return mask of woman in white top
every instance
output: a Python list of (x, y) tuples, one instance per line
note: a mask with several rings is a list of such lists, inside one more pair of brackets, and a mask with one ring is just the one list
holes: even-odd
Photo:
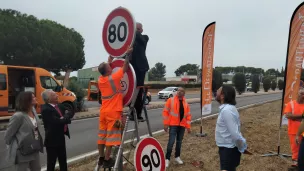
[(6, 160), (7, 166), (7, 170), (25, 171), (28, 169), (32, 171), (41, 171), (39, 152), (43, 152), (43, 142), (42, 137), (40, 133), (42, 129), (41, 128), (41, 124), (34, 107), (37, 103), (36, 98), (32, 92), (21, 92), (18, 96), (16, 100), (16, 112), (10, 119), (5, 135), (5, 142), (8, 146), (8, 152)]

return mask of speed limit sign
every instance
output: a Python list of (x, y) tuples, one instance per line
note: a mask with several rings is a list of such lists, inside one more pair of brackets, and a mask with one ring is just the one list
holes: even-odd
[(148, 137), (141, 140), (137, 145), (134, 154), (135, 167), (137, 171), (165, 171), (165, 156), (162, 148), (160, 144), (156, 139), (152, 137)]
[(127, 51), (129, 46), (132, 46), (135, 38), (136, 24), (136, 23), (132, 15), (127, 9), (122, 7), (118, 7), (111, 12), (106, 19), (103, 27), (102, 36), (103, 43), (106, 50), (112, 57), (120, 57), (124, 56)]
[[(125, 107), (129, 105), (131, 103), (136, 87), (136, 77), (135, 72), (131, 64), (129, 64), (129, 69), (124, 74), (124, 76), (120, 82), (121, 84), (121, 88), (123, 95), (123, 104)], [(112, 69), (112, 73), (115, 73), (117, 70), (122, 68), (124, 64), (124, 59), (117, 59), (110, 63), (110, 65)]]

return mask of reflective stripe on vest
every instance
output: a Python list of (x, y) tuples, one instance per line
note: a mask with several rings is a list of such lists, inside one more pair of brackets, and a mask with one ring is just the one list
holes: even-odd
[(294, 113), (294, 102), (293, 101), (289, 102), (291, 103), (292, 113), (293, 115)]
[(116, 87), (113, 80), (111, 74), (108, 79), (112, 90), (113, 92), (111, 95), (107, 96), (101, 96), (101, 99), (110, 99), (115, 95), (120, 92), (122, 91), (117, 91)]
[[(170, 115), (177, 117), (180, 115), (178, 113), (174, 113), (174, 97), (172, 97), (171, 100), (171, 108), (169, 114), (170, 112)], [(187, 118), (185, 117), (190, 113), (185, 113), (183, 117), (183, 118)]]

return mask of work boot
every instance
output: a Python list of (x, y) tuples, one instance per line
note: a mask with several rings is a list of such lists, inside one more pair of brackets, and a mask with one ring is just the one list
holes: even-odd
[(100, 169), (101, 168), (102, 168), (104, 160), (104, 157), (99, 157), (99, 159), (95, 168), (94, 171), (99, 171)]
[(109, 168), (114, 167), (115, 163), (115, 159), (114, 161), (111, 157), (109, 160), (104, 160), (103, 164), (103, 168)]

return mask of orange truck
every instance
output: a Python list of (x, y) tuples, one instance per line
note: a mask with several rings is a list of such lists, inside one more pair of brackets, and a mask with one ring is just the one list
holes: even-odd
[[(88, 93), (87, 100), (90, 101), (98, 101), (102, 106), (101, 96), (101, 92), (99, 90), (98, 86), (98, 82), (96, 81), (90, 81), (89, 84), (88, 89)], [(147, 92), (147, 97), (145, 101), (145, 105), (147, 105), (151, 102), (152, 98), (150, 92)]]
[(59, 102), (63, 104), (68, 110), (75, 110), (76, 106), (76, 97), (74, 93), (68, 90), (61, 85), (51, 74), (51, 73), (44, 69), (35, 67), (14, 66), (8, 65), (0, 65), (0, 118), (4, 116), (11, 116), (15, 111), (15, 100), (18, 94), (23, 91), (32, 91), (35, 95), (37, 99), (38, 104), (36, 108), (38, 115), (41, 111), (41, 106), (44, 102), (41, 95), (45, 89), (51, 89), (56, 92), (59, 97)]

